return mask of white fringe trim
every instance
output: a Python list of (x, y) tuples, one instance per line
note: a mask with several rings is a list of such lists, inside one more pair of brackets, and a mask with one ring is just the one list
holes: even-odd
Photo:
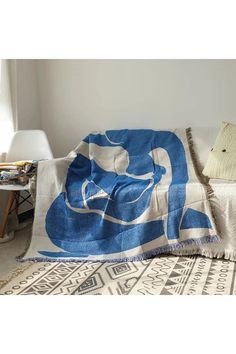
[(228, 250), (222, 251), (217, 251), (194, 249), (189, 249), (191, 250), (186, 250), (176, 251), (172, 252), (173, 255), (184, 256), (198, 255), (203, 256), (210, 258), (225, 259), (225, 260), (236, 261), (236, 251), (226, 251)]

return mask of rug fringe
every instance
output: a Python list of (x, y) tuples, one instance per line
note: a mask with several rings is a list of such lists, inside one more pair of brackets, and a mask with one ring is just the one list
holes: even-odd
[(11, 281), (15, 278), (33, 265), (33, 263), (28, 263), (30, 264), (23, 264), (20, 266), (14, 269), (9, 273), (6, 276), (4, 280), (0, 280), (0, 289), (1, 289)]

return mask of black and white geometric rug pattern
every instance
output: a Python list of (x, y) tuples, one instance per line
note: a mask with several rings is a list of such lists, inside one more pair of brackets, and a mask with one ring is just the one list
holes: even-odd
[(0, 295), (48, 295), (46, 294), (55, 295), (236, 295), (236, 284), (235, 280), (236, 272), (236, 263), (221, 259), (213, 259), (197, 256), (180, 257), (176, 256), (163, 256), (139, 262), (105, 263), (93, 262), (86, 262), (82, 263), (72, 262), (33, 263), (30, 267), (10, 281), (0, 289)]

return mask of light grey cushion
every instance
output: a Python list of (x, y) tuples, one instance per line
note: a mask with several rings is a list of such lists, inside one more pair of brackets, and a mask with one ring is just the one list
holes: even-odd
[(207, 162), (208, 157), (212, 147), (215, 141), (219, 128), (217, 127), (194, 127), (196, 128), (191, 128), (193, 143), (194, 151), (195, 152), (198, 163), (198, 168), (202, 171)]

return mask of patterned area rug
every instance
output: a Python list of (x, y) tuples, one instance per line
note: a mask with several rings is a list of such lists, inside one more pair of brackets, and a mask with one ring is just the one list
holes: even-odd
[(49, 294), (54, 295), (166, 295), (236, 295), (236, 286), (235, 282), (236, 268), (236, 263), (226, 260), (212, 259), (196, 256), (183, 257), (171, 256), (164, 256), (140, 262), (104, 263), (95, 262), (79, 263), (70, 262), (64, 263), (60, 262), (46, 263), (34, 263), (20, 272), (16, 272), (14, 278), (10, 280), (0, 290), (0, 295), (45, 295)]

